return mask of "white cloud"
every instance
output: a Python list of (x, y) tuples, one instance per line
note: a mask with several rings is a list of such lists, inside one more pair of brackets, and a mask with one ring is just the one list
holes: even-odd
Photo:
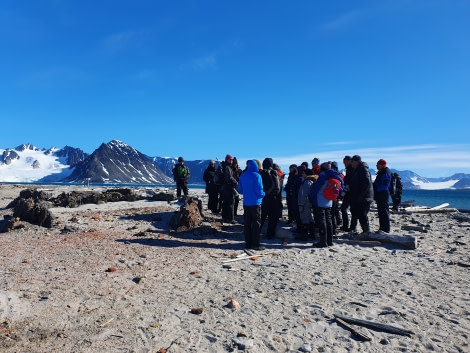
[(314, 157), (318, 157), (322, 162), (330, 160), (337, 161), (340, 166), (342, 166), (342, 160), (345, 155), (360, 155), (363, 161), (367, 162), (372, 169), (375, 169), (375, 163), (382, 158), (386, 160), (389, 167), (398, 170), (410, 170), (424, 177), (447, 177), (459, 172), (470, 173), (470, 144), (458, 144), (452, 145), (436, 144), (430, 145), (417, 145), (376, 148), (340, 149), (334, 150), (308, 153), (290, 156), (277, 157), (273, 157), (274, 161), (286, 170), (291, 163), (299, 164), (306, 160), (309, 164)]

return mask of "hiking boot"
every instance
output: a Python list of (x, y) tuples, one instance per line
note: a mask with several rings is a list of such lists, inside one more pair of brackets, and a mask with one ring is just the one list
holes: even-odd
[(263, 251), (267, 249), (263, 246), (261, 245), (260, 245), (259, 246), (253, 247), (250, 249), (257, 251)]
[(316, 244), (315, 242), (312, 246), (315, 248), (324, 248), (328, 246), (327, 244), (318, 242)]

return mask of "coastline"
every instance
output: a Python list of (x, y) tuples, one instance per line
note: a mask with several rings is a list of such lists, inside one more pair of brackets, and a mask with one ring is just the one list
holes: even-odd
[[(93, 352), (112, 351), (135, 352), (234, 352), (246, 349), (252, 352), (287, 352), (308, 351), (337, 352), (358, 351), (381, 352), (412, 351), (461, 352), (469, 350), (470, 322), (469, 302), (470, 282), (461, 279), (468, 278), (470, 258), (469, 222), (456, 220), (452, 214), (392, 214), (392, 233), (413, 234), (418, 238), (418, 248), (410, 251), (391, 244), (375, 246), (340, 244), (324, 249), (313, 249), (310, 243), (288, 239), (262, 240), (268, 251), (254, 258), (243, 258), (243, 226), (239, 224), (228, 226), (220, 223), (220, 217), (207, 212), (207, 199), (203, 189), (190, 188), (190, 195), (201, 198), (206, 218), (201, 228), (189, 232), (177, 233), (168, 228), (168, 221), (181, 205), (177, 202), (141, 201), (83, 205), (77, 208), (53, 208), (56, 226), (50, 229), (26, 224), (24, 228), (1, 234), (2, 284), (0, 291), (0, 349), (5, 352), (31, 351), (40, 352)], [(335, 315), (344, 315), (402, 328), (414, 332), (409, 337), (370, 328), (363, 328), (372, 341), (363, 341), (335, 319)], [(11, 214), (13, 210), (4, 208), (27, 186), (0, 186), (0, 216)], [(73, 191), (78, 187), (46, 185), (48, 191), (56, 193)], [(426, 232), (401, 230), (403, 225), (425, 225)], [(378, 229), (377, 214), (371, 210), (371, 229)]]

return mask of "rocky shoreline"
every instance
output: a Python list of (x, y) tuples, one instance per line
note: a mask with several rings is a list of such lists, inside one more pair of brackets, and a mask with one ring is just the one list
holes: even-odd
[[(1, 233), (2, 283), (0, 290), (0, 351), (5, 352), (104, 352), (233, 352), (247, 350), (254, 352), (344, 352), (355, 351), (384, 352), (409, 351), (464, 352), (469, 350), (470, 320), (469, 302), (470, 222), (467, 215), (458, 212), (438, 213), (398, 213), (392, 215), (392, 233), (417, 237), (417, 248), (413, 250), (391, 243), (347, 242), (347, 234), (339, 234), (333, 247), (315, 250), (310, 242), (298, 242), (288, 237), (272, 240), (262, 239), (267, 251), (248, 254), (244, 252), (242, 216), (232, 226), (221, 223), (220, 216), (207, 212), (207, 199), (202, 190), (190, 189), (190, 196), (201, 200), (203, 218), (197, 227), (177, 230), (169, 225), (183, 205), (177, 200), (151, 200), (157, 190), (139, 189), (139, 193), (146, 197), (138, 200), (83, 204), (75, 208), (51, 207), (52, 227), (48, 228), (26, 222), (6, 233)], [(0, 185), (0, 217), (12, 217), (12, 208), (6, 208), (26, 186)], [(341, 323), (337, 317), (349, 317), (399, 328), (411, 333), (405, 336), (362, 324)], [(42, 190), (56, 196), (64, 192), (87, 191), (82, 187), (47, 187)], [(372, 228), (379, 228), (376, 213), (371, 211)], [(402, 229), (422, 225), (421, 229)], [(369, 340), (359, 335), (361, 331)]]

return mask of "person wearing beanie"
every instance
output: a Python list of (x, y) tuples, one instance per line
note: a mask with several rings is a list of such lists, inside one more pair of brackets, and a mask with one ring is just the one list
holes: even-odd
[(312, 169), (314, 173), (314, 175), (319, 175), (321, 170), (320, 161), (320, 159), (316, 157), (312, 159)]
[(262, 202), (261, 211), (261, 229), (268, 218), (268, 225), (266, 233), (266, 237), (269, 239), (275, 238), (276, 227), (281, 215), (279, 212), (279, 200), (281, 185), (279, 174), (273, 168), (274, 164), (272, 158), (265, 158), (262, 163), (263, 168), (260, 173), (262, 179), (265, 195)]
[(357, 218), (361, 226), (363, 233), (370, 233), (370, 228), (368, 213), (369, 213), (371, 204), (374, 200), (374, 196), (372, 180), (367, 163), (363, 162), (360, 156), (356, 155), (351, 158), (351, 165), (354, 170), (350, 183), (350, 205), (351, 215), (353, 218)]
[(380, 158), (376, 165), (378, 171), (375, 179), (373, 183), (374, 193), (374, 199), (376, 202), (379, 220), (379, 230), (388, 233), (390, 232), (390, 225), (389, 200), (389, 191), (391, 179), (392, 174), (390, 170), (386, 165), (386, 161)]
[(342, 220), (343, 226), (342, 224), (341, 230), (347, 232), (355, 232), (357, 227), (357, 218), (351, 216), (351, 225), (349, 219), (349, 215), (348, 211), (350, 207), (350, 194), (349, 190), (352, 177), (354, 172), (354, 168), (352, 168), (351, 163), (351, 157), (347, 154), (343, 159), (343, 163), (345, 168), (344, 185), (344, 189), (342, 195), (341, 212)]
[(233, 158), (231, 155), (227, 154), (225, 158), (225, 161), (221, 163), (221, 166), (223, 174), (223, 184), (221, 185), (222, 203), (222, 219), (224, 223), (229, 223), (233, 224), (236, 223), (234, 219), (234, 209), (235, 197), (237, 185), (237, 181), (235, 172), (232, 166)]
[(303, 171), (302, 178), (303, 180), (299, 190), (298, 197), (298, 204), (300, 223), (300, 228), (297, 232), (301, 234), (296, 238), (299, 240), (304, 241), (308, 240), (309, 235), (313, 240), (315, 236), (314, 231), (314, 220), (312, 212), (312, 205), (309, 198), (309, 192), (311, 187), (315, 182), (318, 177), (314, 175), (312, 169), (307, 168)]
[(292, 203), (294, 181), (297, 175), (297, 165), (292, 163), (289, 167), (289, 173), (287, 179), (287, 181), (284, 187), (284, 190), (286, 194), (286, 200), (288, 213), (288, 217), (287, 224), (291, 224), (294, 220), (294, 215), (295, 213), (292, 208), (293, 202)]
[(172, 170), (173, 178), (176, 184), (177, 190), (177, 198), (181, 197), (182, 192), (186, 197), (188, 194), (188, 181), (190, 177), (190, 172), (188, 167), (184, 165), (184, 161), (183, 157), (179, 157), (178, 159), (178, 163), (176, 164)]
[(260, 245), (261, 209), (262, 201), (265, 195), (261, 176), (258, 170), (258, 166), (255, 160), (248, 160), (246, 170), (241, 174), (237, 188), (239, 193), (243, 195), (244, 223), (245, 246), (247, 249), (264, 250), (264, 247)]

